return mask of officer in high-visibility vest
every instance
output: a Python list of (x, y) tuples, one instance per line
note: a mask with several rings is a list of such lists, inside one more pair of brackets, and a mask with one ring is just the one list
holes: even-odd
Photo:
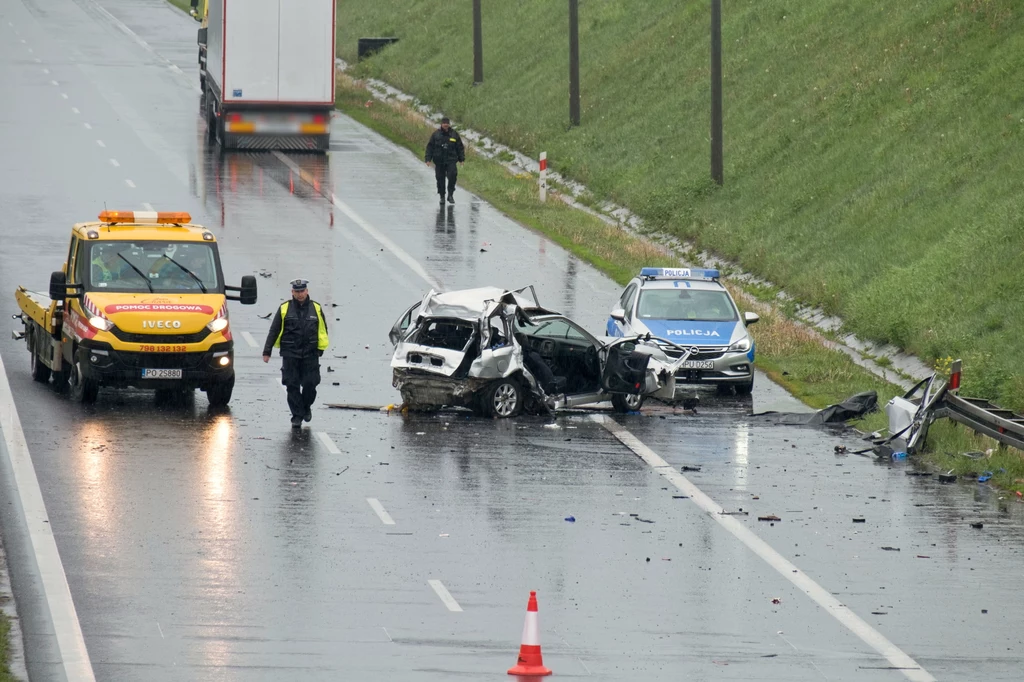
[(325, 319), (320, 304), (309, 298), (306, 279), (296, 279), (291, 282), (292, 299), (282, 304), (274, 318), (263, 350), (263, 362), (269, 362), (273, 347), (279, 347), (282, 360), (282, 383), (287, 389), (287, 398), (292, 417), (291, 426), (298, 429), (304, 419), (307, 423), (312, 419), (311, 407), (316, 397), (316, 388), (321, 380), (319, 359), (328, 346), (328, 333)]

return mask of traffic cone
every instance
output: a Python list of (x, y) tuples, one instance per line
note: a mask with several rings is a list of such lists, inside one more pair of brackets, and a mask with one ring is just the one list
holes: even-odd
[(508, 675), (531, 676), (544, 676), (551, 675), (552, 671), (543, 665), (540, 642), (538, 608), (535, 590), (531, 591), (529, 598), (520, 651), (516, 666), (508, 670)]

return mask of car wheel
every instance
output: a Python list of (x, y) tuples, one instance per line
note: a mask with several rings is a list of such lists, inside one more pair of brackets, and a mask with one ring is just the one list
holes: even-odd
[(717, 394), (723, 396), (732, 394), (733, 385), (728, 383), (718, 383), (716, 386), (716, 390)]
[(627, 413), (639, 411), (645, 401), (645, 396), (637, 394), (617, 394), (612, 394), (612, 405), (616, 412), (621, 413)]
[(740, 384), (736, 384), (736, 395), (751, 395), (754, 385), (754, 377), (755, 376), (751, 375), (750, 381), (746, 383)]
[(69, 396), (73, 402), (84, 404), (94, 403), (98, 396), (99, 386), (98, 382), (83, 375), (80, 361), (76, 361), (71, 368), (68, 382), (69, 388)]
[(206, 389), (207, 398), (211, 407), (223, 407), (227, 406), (231, 399), (234, 385), (234, 376), (229, 379), (215, 384)]
[(31, 375), (34, 381), (41, 383), (46, 383), (50, 379), (51, 371), (41, 360), (37, 352), (33, 350), (31, 351), (30, 366)]
[(493, 382), (484, 393), (482, 400), (482, 405), (489, 416), (496, 418), (509, 418), (517, 416), (522, 410), (524, 399), (522, 384), (510, 378)]

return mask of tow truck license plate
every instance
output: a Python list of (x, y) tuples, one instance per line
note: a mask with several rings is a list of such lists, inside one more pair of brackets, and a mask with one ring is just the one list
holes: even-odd
[(714, 369), (714, 361), (710, 360), (703, 360), (701, 361), (685, 361), (683, 364), (683, 368), (688, 369)]
[(142, 379), (182, 379), (182, 369), (142, 369)]

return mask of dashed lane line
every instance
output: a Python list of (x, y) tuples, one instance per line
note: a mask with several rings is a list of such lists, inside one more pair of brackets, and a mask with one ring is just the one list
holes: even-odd
[(625, 446), (684, 494), (704, 512), (797, 588), (809, 597), (842, 625), (885, 658), (908, 679), (914, 682), (935, 682), (935, 678), (914, 660), (827, 591), (734, 517), (722, 514), (723, 508), (629, 431), (612, 419), (601, 415), (595, 415), (591, 418), (600, 424)]
[(116, 167), (120, 167), (120, 163), (114, 158), (109, 159), (109, 160), (112, 166)]
[(131, 180), (126, 178), (125, 182), (128, 187), (132, 188), (136, 188), (136, 187), (135, 183)]
[(384, 525), (395, 525), (395, 521), (384, 508), (377, 498), (367, 498), (367, 502), (381, 520)]
[(464, 610), (453, 597), (440, 580), (432, 579), (427, 581), (428, 583), (448, 609), (453, 612), (461, 612)]
[(321, 442), (330, 454), (337, 455), (343, 454), (331, 438), (326, 432), (317, 432), (316, 436)]
[(252, 348), (258, 348), (258, 344), (250, 332), (246, 331), (242, 331), (242, 335), (247, 344)]
[(0, 429), (23, 511), (31, 548), (41, 579), (43, 595), (47, 606), (57, 642), (65, 675), (70, 682), (95, 682), (95, 677), (66, 575), (59, 554), (39, 484), (3, 362), (0, 357)]

